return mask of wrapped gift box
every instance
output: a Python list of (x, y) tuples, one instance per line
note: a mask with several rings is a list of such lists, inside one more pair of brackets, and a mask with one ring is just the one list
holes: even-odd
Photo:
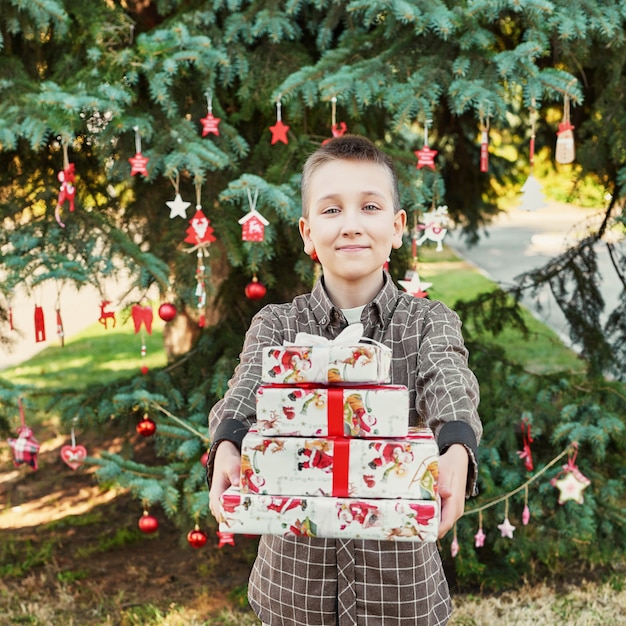
[(271, 534), (285, 536), (295, 536), (429, 542), (436, 541), (439, 527), (439, 505), (438, 500), (367, 499), (314, 496), (275, 496), (252, 494), (242, 494), (237, 488), (231, 487), (221, 497), (221, 512), (223, 519), (219, 526), (220, 533)]
[(359, 343), (350, 345), (337, 345), (330, 343), (323, 345), (297, 345), (269, 347), (263, 349), (262, 358), (262, 383), (292, 384), (305, 383), (336, 384), (347, 383), (386, 383), (390, 381), (391, 350), (380, 344)]
[(402, 438), (384, 438), (366, 439), (337, 437), (319, 438), (268, 436), (251, 429), (242, 441), (241, 472), (240, 484), (242, 493), (380, 498), (435, 499), (437, 491), (438, 463), (438, 447), (429, 429), (409, 429), (409, 434)]
[(356, 387), (303, 385), (298, 387), (264, 385), (257, 390), (257, 430), (266, 435), (371, 437), (402, 437), (408, 433), (408, 391), (405, 386), (393, 385), (377, 385)]

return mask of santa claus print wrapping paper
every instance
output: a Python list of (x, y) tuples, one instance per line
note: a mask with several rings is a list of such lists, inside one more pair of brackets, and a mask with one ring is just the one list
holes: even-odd
[(364, 341), (361, 337), (363, 328), (362, 324), (351, 324), (334, 341), (305, 333), (298, 333), (294, 344), (265, 347), (262, 353), (262, 383), (285, 384), (313, 383), (328, 384), (355, 383), (386, 383), (390, 381), (391, 349), (376, 342)]
[(256, 430), (266, 435), (369, 437), (402, 437), (408, 432), (408, 389), (403, 385), (376, 385), (355, 387), (302, 385), (298, 386), (277, 386), (263, 385), (257, 391), (257, 417)]
[(219, 525), (220, 533), (269, 534), (275, 535), (354, 539), (432, 542), (436, 541), (439, 527), (439, 504), (437, 500), (373, 499), (357, 498), (341, 498), (317, 496), (278, 496), (251, 494), (242, 494), (236, 487), (231, 487), (221, 496), (221, 509), (222, 521)]
[(381, 438), (367, 439), (336, 437), (325, 438), (270, 436), (251, 430), (244, 437), (241, 450), (241, 469), (240, 486), (242, 494), (269, 494), (380, 498), (406, 498), (418, 500), (435, 499), (437, 494), (438, 462), (438, 448), (431, 431), (427, 429), (409, 429), (408, 435), (402, 438)]

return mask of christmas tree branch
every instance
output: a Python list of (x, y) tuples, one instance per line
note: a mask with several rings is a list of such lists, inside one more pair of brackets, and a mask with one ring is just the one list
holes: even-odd
[(174, 415), (166, 409), (162, 407), (156, 403), (151, 403), (153, 407), (177, 423), (191, 432), (197, 436), (203, 441), (207, 443), (210, 443), (210, 438), (191, 427), (188, 423)]

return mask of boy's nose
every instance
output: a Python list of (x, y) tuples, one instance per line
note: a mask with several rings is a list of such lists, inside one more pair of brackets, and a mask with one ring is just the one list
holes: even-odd
[(346, 210), (343, 212), (342, 229), (342, 234), (350, 234), (348, 235), (360, 234), (362, 230), (362, 227), (360, 219), (360, 215), (358, 211)]

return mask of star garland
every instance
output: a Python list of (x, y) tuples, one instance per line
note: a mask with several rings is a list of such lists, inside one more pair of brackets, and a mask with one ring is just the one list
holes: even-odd
[[(564, 457), (568, 456), (568, 461), (557, 475), (549, 483), (559, 489), (560, 494), (558, 502), (561, 506), (568, 500), (572, 500), (580, 504), (583, 502), (582, 491), (592, 482), (581, 473), (575, 464), (578, 448), (578, 442), (572, 442), (569, 446), (555, 457), (520, 486), (478, 507), (465, 511), (463, 516), (479, 514), (478, 530), (474, 536), (474, 544), (476, 548), (483, 548), (486, 537), (483, 527), (483, 511), (505, 502), (504, 518), (502, 523), (497, 525), (502, 537), (512, 539), (516, 527), (512, 525), (509, 519), (509, 499), (519, 493), (524, 491), (524, 508), (522, 514), (522, 523), (525, 527), (529, 523), (531, 514), (528, 504), (528, 487), (537, 480)], [(457, 537), (455, 524), (453, 540), (451, 546), (451, 555), (454, 557), (458, 555), (460, 548)]]

